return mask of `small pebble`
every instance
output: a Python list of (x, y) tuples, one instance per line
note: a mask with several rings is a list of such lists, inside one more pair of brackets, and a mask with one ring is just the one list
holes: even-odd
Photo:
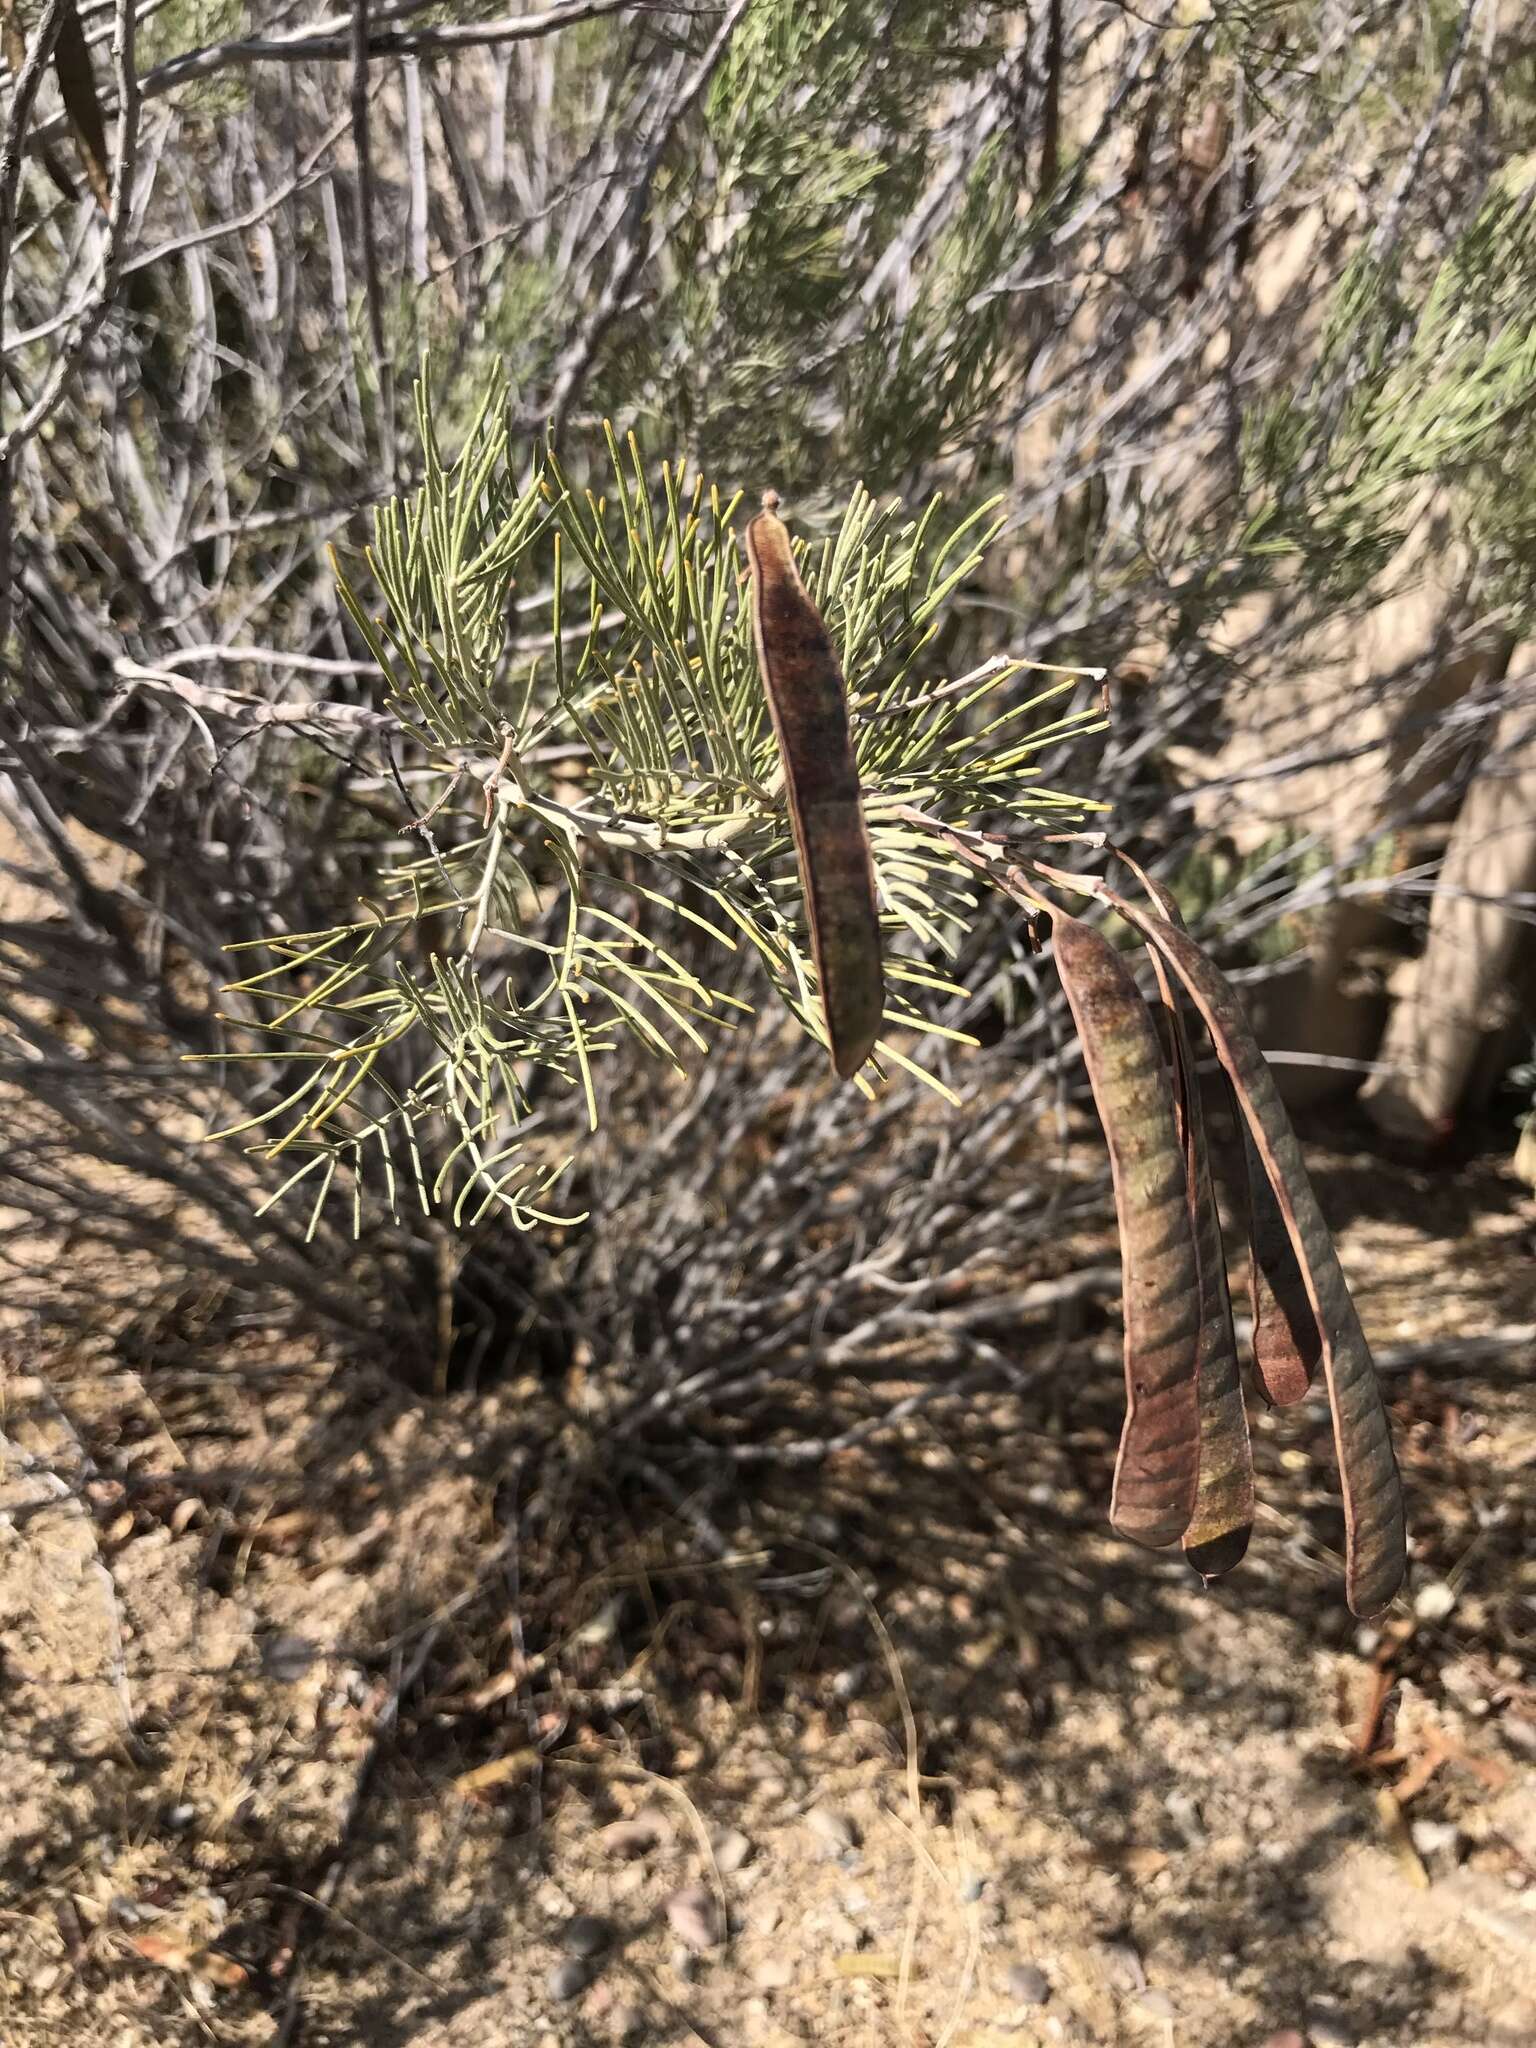
[(711, 1837), (711, 1848), (716, 1866), (722, 1874), (729, 1875), (741, 1869), (752, 1857), (754, 1844), (740, 1829), (727, 1828), (718, 1831)]
[(826, 1945), (838, 1952), (855, 1952), (863, 1946), (867, 1938), (865, 1930), (843, 1910), (835, 1906), (822, 1911), (816, 1918), (815, 1923)]
[(962, 1903), (970, 1904), (978, 1902), (983, 1897), (986, 1886), (986, 1877), (974, 1874), (966, 1877), (959, 1886), (959, 1897)]
[(857, 1664), (836, 1673), (831, 1682), (831, 1691), (834, 1699), (841, 1703), (845, 1703), (858, 1695), (864, 1684), (867, 1674), (867, 1665)]
[(569, 1958), (552, 1966), (546, 1977), (546, 1988), (553, 1999), (564, 2002), (575, 1999), (587, 1988), (591, 1980), (590, 1970), (584, 1961), (574, 1958)]
[(1455, 1823), (1418, 1820), (1411, 1824), (1411, 1835), (1414, 1846), (1422, 1858), (1447, 1853), (1455, 1854), (1460, 1838), (1460, 1831)]
[(261, 1668), (264, 1676), (282, 1684), (295, 1684), (306, 1675), (319, 1653), (315, 1644), (299, 1634), (279, 1633), (263, 1638), (260, 1650)]
[(1036, 1965), (1016, 1963), (1008, 1968), (1005, 1981), (1008, 1995), (1017, 2004), (1033, 2007), (1043, 2006), (1050, 1999), (1051, 1987), (1044, 1973)]
[(603, 1848), (613, 1855), (625, 1858), (636, 1858), (646, 1854), (655, 1847), (659, 1838), (655, 1830), (646, 1819), (638, 1817), (613, 1823), (601, 1830), (598, 1839)]
[(766, 1990), (776, 1990), (786, 1988), (795, 1981), (795, 1967), (787, 1956), (771, 1956), (755, 1967), (752, 1974), (754, 1983), (760, 1988)]
[(691, 1886), (672, 1894), (666, 1902), (666, 1916), (672, 1931), (688, 1949), (702, 1952), (718, 1945), (722, 1937), (719, 1908), (712, 1894), (700, 1886)]
[(825, 1846), (830, 1854), (839, 1855), (857, 1846), (859, 1837), (853, 1823), (846, 1815), (828, 1808), (815, 1807), (806, 1815), (806, 1824)]
[(1415, 1593), (1413, 1603), (1415, 1615), (1421, 1620), (1433, 1623), (1445, 1620), (1457, 1605), (1456, 1591), (1446, 1582), (1432, 1580), (1419, 1587)]
[(1138, 1994), (1136, 2002), (1138, 2010), (1154, 2018), (1170, 2021), (1177, 2019), (1177, 2009), (1171, 1997), (1163, 1991), (1152, 1989)]
[(610, 1944), (611, 1932), (606, 1922), (595, 1916), (580, 1913), (567, 1922), (560, 1934), (561, 1944), (575, 1957), (590, 1959), (601, 1954)]
[(1190, 1793), (1182, 1789), (1176, 1789), (1165, 1799), (1165, 1811), (1188, 1847), (1200, 1846), (1205, 1842), (1206, 1835), (1198, 1803)]
[(748, 1923), (754, 1932), (765, 1935), (772, 1935), (782, 1922), (782, 1907), (776, 1899), (766, 1898), (754, 1902), (748, 1913)]
[(1102, 1944), (1100, 1950), (1102, 1973), (1111, 1988), (1124, 1993), (1138, 1993), (1146, 1989), (1147, 1980), (1141, 1959), (1135, 1949), (1126, 1943), (1112, 1942)]

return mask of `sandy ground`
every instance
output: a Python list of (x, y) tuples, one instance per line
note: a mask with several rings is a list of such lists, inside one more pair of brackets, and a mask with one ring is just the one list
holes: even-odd
[(1115, 1429), (1115, 1303), (1094, 1312), (1069, 1347), (1051, 1393), (928, 1412), (892, 1441), (813, 1470), (763, 1472), (722, 1504), (620, 1483), (573, 1387), (527, 1377), (434, 1402), (265, 1334), (188, 1311), (113, 1348), (14, 1346), (6, 1364), (0, 1539), (0, 2039), (10, 2048), (75, 2043), (369, 2043), (381, 2048), (596, 2048), (596, 2044), (1144, 2044), (1423, 2047), (1536, 2041), (1536, 1546), (1534, 1360), (1513, 1346), (1468, 1355), (1463, 1341), (1536, 1315), (1536, 1201), (1496, 1165), (1438, 1173), (1312, 1150), (1372, 1339), (1401, 1361), (1388, 1377), (1414, 1528), (1413, 1594), (1381, 1632), (1359, 1628), (1342, 1606), (1326, 1415), (1316, 1403), (1256, 1423), (1264, 1511), (1246, 1566), (1208, 1595), (1179, 1563), (1119, 1544), (1102, 1521)]

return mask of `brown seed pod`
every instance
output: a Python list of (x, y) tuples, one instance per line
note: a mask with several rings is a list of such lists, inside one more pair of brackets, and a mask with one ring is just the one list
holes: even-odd
[[(1200, 1425), (1199, 1475), (1194, 1513), (1181, 1541), (1188, 1561), (1207, 1583), (1235, 1567), (1247, 1550), (1255, 1517), (1252, 1452), (1231, 1309), (1226, 1262), (1206, 1134), (1194, 1046), (1199, 1021), (1188, 1019), (1165, 962), (1153, 947), (1151, 957), (1163, 1005), (1174, 1081), (1175, 1123), (1183, 1150), (1200, 1287), (1198, 1390)], [(1171, 893), (1122, 854), (1167, 922), (1182, 930), (1183, 918)]]
[(75, 5), (65, 8), (54, 50), (54, 65), (65, 109), (79, 149), (89, 186), (104, 213), (110, 212), (111, 186), (103, 116), (90, 53)]
[(1237, 1119), (1243, 1134), (1248, 1198), (1249, 1260), (1249, 1292), (1253, 1324), (1252, 1345), (1254, 1368), (1267, 1401), (1274, 1406), (1288, 1406), (1306, 1397), (1322, 1353), (1322, 1335), (1316, 1324), (1284, 1220), (1241, 1114)]
[(785, 525), (776, 515), (777, 495), (769, 491), (745, 535), (753, 588), (753, 622), (758, 661), (784, 768), (789, 808), (807, 909), (810, 940), (834, 1070), (846, 1079), (864, 1065), (879, 1035), (884, 1003), (882, 956), (871, 851), (863, 815), (842, 673), (826, 629), (800, 578)]
[[(1296, 1140), (1271, 1073), (1233, 989), (1184, 932), (1101, 886), (1094, 892), (1161, 951), (1202, 1018), (1220, 1062), (1228, 1074), (1259, 1163), (1281, 1212), (1321, 1342), (1321, 1354), (1329, 1395), (1346, 1525), (1346, 1591), (1351, 1610), (1363, 1618), (1382, 1612), (1396, 1594), (1406, 1569), (1405, 1519), (1399, 1475), (1372, 1357)], [(1040, 868), (1050, 878), (1075, 887), (1074, 878)]]
[(1110, 1519), (1119, 1532), (1154, 1549), (1177, 1542), (1191, 1522), (1197, 1495), (1200, 1423), (1197, 1380), (1201, 1319), (1200, 1287), (1183, 1152), (1176, 1132), (1170, 1078), (1149, 1012), (1125, 963), (1098, 930), (1060, 915), (1052, 925), (1056, 966), (1074, 1016), (1110, 1156), (1122, 1249), (1127, 1411), (1114, 1480)]

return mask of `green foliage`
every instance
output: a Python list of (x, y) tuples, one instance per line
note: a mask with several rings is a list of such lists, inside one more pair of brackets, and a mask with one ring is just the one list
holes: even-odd
[[(151, 69), (183, 53), (226, 40), (233, 40), (250, 31), (249, 11), (243, 0), (168, 0), (164, 6), (146, 16), (138, 35), (138, 59), (141, 69)], [(248, 76), (238, 70), (190, 80), (175, 89), (174, 100), (184, 112), (211, 120), (241, 110), (251, 102)]]
[[(674, 288), (631, 325), (602, 386), (605, 403), (633, 415), (640, 401), (709, 466), (724, 464), (798, 490), (814, 480), (832, 495), (860, 475), (881, 486), (912, 476), (968, 428), (978, 394), (999, 364), (1009, 298), (972, 308), (971, 297), (1024, 258), (1041, 230), (1020, 201), (1021, 168), (1008, 145), (975, 144), (961, 114), (965, 93), (991, 73), (1004, 53), (1005, 10), (957, 10), (938, 0), (842, 0), (821, 9), (763, 0), (744, 19), (705, 102), (707, 172), (677, 165), (669, 192), (691, 190), (691, 205), (677, 207)], [(920, 217), (927, 191), (956, 165), (964, 194), (963, 224), (881, 269)], [(657, 364), (691, 364), (693, 375), (657, 377)]]
[[(343, 1171), (359, 1219), (365, 1179), (471, 1222), (498, 1204), (520, 1225), (551, 1218), (549, 1191), (574, 1154), (543, 1151), (526, 1128), (549, 1092), (579, 1091), (595, 1129), (602, 1063), (627, 1042), (681, 1070), (753, 1007), (710, 963), (746, 951), (803, 1029), (825, 1042), (779, 765), (760, 687), (733, 523), (740, 501), (663, 461), (657, 485), (636, 444), (607, 433), (609, 489), (578, 492), (552, 452), (518, 469), (500, 381), (485, 396), (455, 460), (440, 453), (428, 387), (418, 389), (423, 484), (379, 509), (365, 563), (384, 600), (376, 613), (346, 575), (340, 595), (384, 676), (385, 702), (416, 757), (441, 764), (450, 801), (467, 767), (485, 778), (467, 807), (434, 806), (426, 855), (383, 862), (376, 899), (349, 923), (262, 941), (272, 963), (237, 983), (302, 1076), (283, 1098), (237, 1126), (264, 1155), (295, 1161), (285, 1187), (312, 1191), (315, 1221)], [(1016, 829), (1071, 822), (1087, 807), (1031, 780), (1040, 750), (1099, 724), (1096, 712), (1063, 707), (1078, 672), (1053, 672), (1031, 693), (1008, 688), (1032, 663), (999, 659), (952, 685), (926, 669), (946, 596), (974, 572), (993, 533), (985, 509), (946, 529), (937, 498), (912, 522), (856, 490), (834, 532), (803, 551), (804, 578), (842, 654), (875, 860), (890, 996), (873, 1070), (922, 1069), (899, 1041), (952, 1032), (924, 1014), (923, 998), (959, 994), (943, 968), (972, 919), (971, 873), (920, 818), (961, 826), (981, 816)]]
[(1421, 293), (1415, 295), (1398, 255), (1379, 263), (1367, 248), (1358, 255), (1335, 292), (1316, 370), (1304, 388), (1258, 410), (1248, 422), (1245, 452), (1259, 499), (1244, 540), (1256, 552), (1298, 555), (1309, 578), (1340, 599), (1362, 589), (1399, 547), (1417, 489), (1433, 482), (1448, 489), (1464, 532), (1480, 556), (1491, 588), (1530, 616), (1528, 560), (1536, 535), (1536, 461), (1525, 426), (1536, 397), (1536, 211), (1531, 204), (1532, 164), (1512, 165)]

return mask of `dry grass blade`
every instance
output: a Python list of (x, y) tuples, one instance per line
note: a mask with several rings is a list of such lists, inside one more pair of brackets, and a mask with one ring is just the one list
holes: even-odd
[(880, 1029), (884, 1000), (881, 946), (871, 857), (848, 721), (845, 684), (828, 633), (798, 574), (786, 528), (776, 515), (777, 496), (770, 492), (746, 532), (753, 584), (753, 622), (759, 664), (784, 765), (789, 805), (807, 906), (809, 933), (834, 1069), (846, 1079), (868, 1059)]
[(1199, 1458), (1198, 1349), (1201, 1334), (1200, 1287), (1184, 1161), (1175, 1125), (1170, 1077), (1150, 1014), (1125, 963), (1099, 932), (1076, 920), (1058, 916), (1053, 925), (1055, 961), (1074, 1016), (1110, 1156), (1122, 1249), (1127, 1413), (1115, 1475), (1110, 1521), (1121, 1533), (1151, 1547), (1166, 1547), (1181, 1538), (1195, 1511)]
[[(1321, 1338), (1346, 1520), (1346, 1591), (1351, 1610), (1362, 1616), (1376, 1615), (1391, 1603), (1405, 1570), (1405, 1522), (1399, 1475), (1371, 1354), (1298, 1145), (1271, 1074), (1235, 994), (1225, 978), (1184, 933), (1097, 883), (1086, 887), (1133, 925), (1164, 955), (1200, 1013), (1217, 1054), (1232, 1083), (1255, 1150), (1282, 1213)], [(1083, 880), (1041, 866), (1037, 871), (1062, 885), (1082, 889)]]
[[(1252, 1452), (1231, 1308), (1226, 1261), (1205, 1128), (1196, 1061), (1180, 997), (1170, 981), (1166, 963), (1154, 947), (1151, 955), (1168, 1026), (1174, 1079), (1176, 1124), (1183, 1151), (1200, 1287), (1198, 1390), (1200, 1425), (1199, 1475), (1194, 1514), (1182, 1540), (1187, 1560), (1207, 1583), (1235, 1567), (1246, 1553), (1255, 1517)], [(1125, 860), (1165, 918), (1183, 930), (1182, 916), (1171, 894), (1133, 862)]]
[(54, 62), (63, 102), (80, 151), (88, 184), (104, 213), (110, 211), (111, 183), (104, 121), (89, 51), (75, 5), (68, 6), (64, 12), (54, 52)]

